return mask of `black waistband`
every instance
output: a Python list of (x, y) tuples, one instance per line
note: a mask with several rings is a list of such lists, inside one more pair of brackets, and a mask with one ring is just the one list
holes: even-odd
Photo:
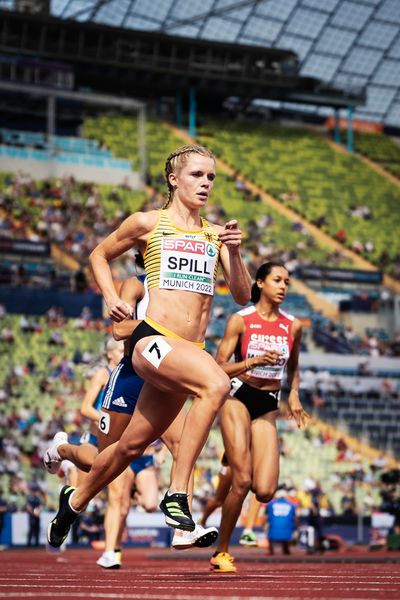
[(140, 340), (140, 339), (154, 335), (164, 335), (155, 329), (145, 321), (141, 321), (137, 327), (136, 327), (131, 336), (129, 346), (129, 356), (131, 360), (136, 343)]

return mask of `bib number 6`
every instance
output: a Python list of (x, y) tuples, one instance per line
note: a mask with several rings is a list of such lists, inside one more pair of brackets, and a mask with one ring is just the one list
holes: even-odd
[(102, 411), (100, 411), (100, 416), (99, 420), (98, 425), (99, 430), (104, 434), (108, 434), (109, 433), (110, 425), (110, 416), (109, 414)]

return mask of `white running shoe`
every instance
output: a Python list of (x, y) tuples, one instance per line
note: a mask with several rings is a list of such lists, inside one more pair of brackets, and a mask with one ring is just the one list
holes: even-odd
[(172, 542), (172, 548), (178, 550), (184, 550), (196, 547), (208, 547), (214, 543), (218, 536), (218, 530), (214, 527), (205, 528), (198, 524), (193, 532), (176, 529), (174, 535)]
[(62, 460), (58, 452), (58, 447), (62, 444), (68, 444), (68, 437), (67, 433), (63, 432), (57, 432), (54, 437), (51, 445), (45, 450), (43, 458), (43, 462), (44, 466), (49, 473), (53, 474), (57, 473), (60, 468)]
[(121, 566), (121, 552), (109, 551), (105, 551), (95, 563), (105, 569), (119, 569)]

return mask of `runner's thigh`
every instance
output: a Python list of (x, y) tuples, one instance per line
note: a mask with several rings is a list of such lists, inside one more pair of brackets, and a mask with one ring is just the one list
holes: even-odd
[(229, 378), (208, 353), (188, 341), (169, 338), (161, 336), (150, 336), (137, 341), (133, 355), (133, 364), (136, 372), (148, 382), (162, 390), (197, 395), (202, 391), (211, 387), (217, 389), (226, 387), (229, 391)]
[(123, 433), (131, 420), (132, 415), (121, 413), (103, 408), (101, 408), (101, 413), (105, 413), (105, 415), (110, 415), (105, 417), (101, 414), (100, 421), (103, 416), (103, 421), (107, 426), (103, 433), (101, 423), (99, 421), (98, 436), (98, 444), (99, 452), (101, 451), (113, 443), (119, 441)]
[(184, 404), (186, 400), (186, 394), (182, 394), (162, 391), (149, 383), (145, 382), (141, 391), (139, 397), (135, 410), (130, 421), (121, 437), (121, 443), (132, 449), (137, 448), (144, 450), (148, 445), (158, 439), (170, 425), (174, 420)]

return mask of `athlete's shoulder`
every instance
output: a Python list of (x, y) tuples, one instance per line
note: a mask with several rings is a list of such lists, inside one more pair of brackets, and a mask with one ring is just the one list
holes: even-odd
[(124, 281), (121, 287), (120, 294), (121, 298), (129, 302), (136, 300), (143, 296), (144, 290), (143, 280), (141, 279), (141, 275), (137, 276), (133, 276), (128, 279)]
[(279, 309), (279, 311), (280, 317), (284, 317), (283, 318), (288, 320), (292, 322), (294, 322), (296, 319), (297, 318), (293, 315), (281, 309)]
[(224, 229), (224, 227), (218, 224), (210, 222), (206, 218), (202, 217), (202, 221), (204, 229), (205, 228), (210, 228), (213, 232), (214, 234), (218, 236), (220, 232)]
[(224, 227), (220, 225), (209, 221), (209, 220), (203, 217), (202, 216), (202, 221), (205, 226), (208, 226), (218, 231), (218, 232), (222, 230), (223, 228)]
[(295, 318), (292, 325), (292, 333), (293, 337), (300, 336), (302, 333), (303, 326), (301, 321), (299, 319)]
[(245, 321), (238, 312), (235, 312), (230, 315), (227, 320), (225, 331), (225, 336), (238, 335), (242, 334), (245, 329)]
[(242, 317), (246, 317), (254, 314), (255, 312), (256, 314), (256, 307), (253, 305), (251, 305), (239, 310), (236, 314), (241, 316)]
[(119, 230), (129, 233), (133, 230), (139, 234), (143, 234), (150, 231), (155, 227), (159, 217), (159, 211), (155, 210), (146, 212), (140, 211), (134, 213), (125, 219), (120, 225)]
[(109, 372), (106, 364), (98, 368), (94, 374), (91, 379), (91, 383), (95, 382), (100, 383), (107, 382), (109, 377)]
[(151, 210), (146, 212), (140, 211), (134, 214), (138, 215), (137, 216), (138, 222), (142, 223), (143, 225), (147, 225), (150, 229), (154, 228), (160, 218), (160, 210)]
[[(299, 338), (302, 333), (302, 324), (300, 320), (293, 315), (287, 313), (281, 309), (279, 309), (280, 316), (281, 322), (286, 322), (288, 327), (290, 327), (290, 331), (292, 338)], [(282, 328), (286, 325), (281, 324)]]

